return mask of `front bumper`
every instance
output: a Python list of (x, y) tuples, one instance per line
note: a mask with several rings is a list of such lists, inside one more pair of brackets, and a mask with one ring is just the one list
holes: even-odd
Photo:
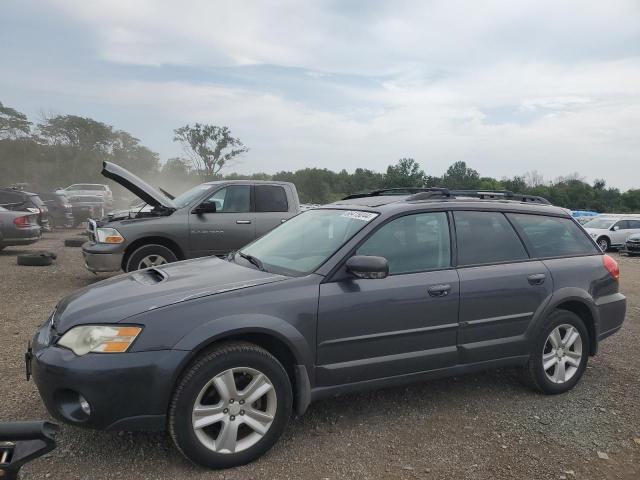
[(82, 245), (82, 252), (84, 259), (86, 268), (93, 272), (111, 272), (121, 270), (124, 251), (123, 247), (104, 244), (99, 244), (89, 241)]
[[(176, 374), (189, 352), (184, 351), (168, 350), (114, 354), (89, 354), (79, 357), (69, 350), (51, 345), (42, 345), (37, 337), (45, 337), (36, 333), (33, 342), (33, 351), (27, 361), (41, 397), (49, 413), (55, 418), (67, 423), (90, 428), (107, 430), (150, 431), (165, 430), (166, 414)], [(78, 400), (80, 395), (90, 404), (90, 411), (88, 415), (82, 411)]]
[(640, 254), (640, 242), (631, 242), (627, 241), (624, 245), (622, 250), (620, 251), (630, 254)]

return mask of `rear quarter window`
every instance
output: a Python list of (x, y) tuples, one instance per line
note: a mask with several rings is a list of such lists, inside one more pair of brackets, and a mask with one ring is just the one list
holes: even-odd
[(517, 214), (509, 213), (508, 217), (520, 230), (532, 250), (532, 255), (538, 258), (559, 257), (596, 254), (600, 253), (595, 245), (588, 239), (583, 230), (570, 219), (528, 214)]

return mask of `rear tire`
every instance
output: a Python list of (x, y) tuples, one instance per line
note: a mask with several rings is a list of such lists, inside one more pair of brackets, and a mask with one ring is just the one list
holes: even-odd
[(129, 272), (138, 270), (142, 268), (146, 268), (154, 266), (159, 266), (168, 263), (174, 262), (178, 260), (176, 254), (171, 250), (163, 245), (155, 244), (150, 244), (141, 246), (131, 253), (126, 262), (125, 271)]
[(290, 417), (292, 408), (292, 389), (287, 373), (278, 360), (262, 348), (250, 343), (236, 342), (221, 345), (201, 355), (186, 371), (179, 380), (171, 401), (168, 418), (168, 429), (177, 448), (190, 461), (203, 466), (217, 469), (234, 467), (248, 463), (261, 456), (273, 446), (282, 434)]
[(567, 392), (577, 384), (586, 369), (589, 353), (589, 339), (588, 332), (581, 318), (572, 312), (558, 309), (549, 315), (537, 337), (528, 363), (523, 372), (524, 379), (529, 386), (545, 394), (558, 394)]

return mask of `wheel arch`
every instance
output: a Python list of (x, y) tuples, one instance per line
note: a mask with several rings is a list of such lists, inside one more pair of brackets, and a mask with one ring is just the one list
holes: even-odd
[(192, 339), (200, 334), (189, 335), (181, 340), (174, 348), (189, 350), (189, 353), (177, 369), (172, 380), (172, 393), (185, 371), (202, 355), (208, 351), (222, 344), (233, 342), (248, 342), (263, 348), (275, 357), (284, 367), (292, 386), (294, 412), (298, 415), (303, 414), (310, 402), (310, 396), (312, 367), (310, 353), (306, 351), (301, 351), (300, 342), (305, 342), (301, 334), (290, 325), (286, 324), (297, 333), (298, 338), (292, 340), (289, 332), (284, 333), (277, 330), (253, 326), (241, 327), (236, 329), (213, 334), (209, 337), (200, 336), (198, 344), (192, 344)]
[(181, 247), (174, 241), (166, 237), (160, 236), (145, 236), (134, 241), (126, 247), (123, 257), (121, 266), (123, 271), (126, 271), (126, 265), (131, 255), (139, 248), (146, 245), (161, 245), (171, 250), (179, 260), (184, 260), (186, 257)]
[(546, 309), (543, 319), (554, 310), (564, 310), (569, 311), (580, 317), (585, 324), (589, 335), (589, 354), (592, 356), (596, 354), (598, 349), (599, 315), (596, 304), (588, 293), (578, 289), (570, 288), (566, 289), (562, 289), (554, 294), (554, 297)]

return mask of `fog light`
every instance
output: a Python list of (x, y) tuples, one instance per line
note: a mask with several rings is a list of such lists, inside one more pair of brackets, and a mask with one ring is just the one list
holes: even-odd
[(89, 402), (81, 395), (79, 395), (79, 403), (82, 410), (87, 416), (90, 416), (91, 412), (91, 408)]

